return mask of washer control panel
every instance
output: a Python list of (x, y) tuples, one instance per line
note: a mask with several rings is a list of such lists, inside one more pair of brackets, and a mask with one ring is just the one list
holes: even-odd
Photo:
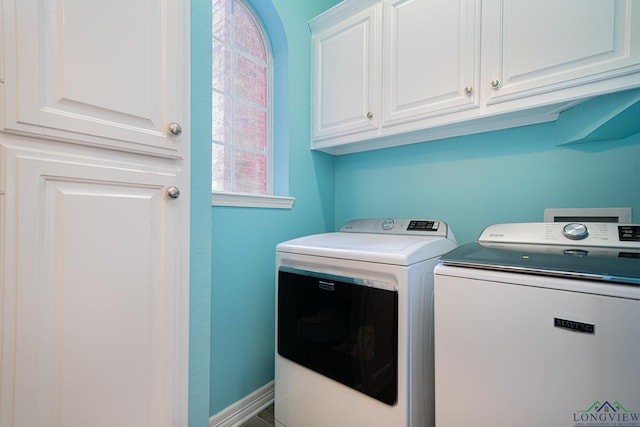
[(569, 246), (576, 246), (640, 248), (640, 224), (630, 224), (587, 222), (582, 223), (570, 222), (568, 223), (513, 223), (492, 225), (486, 228), (481, 234), (477, 241), (486, 242), (520, 243), (533, 244), (553, 244)]
[(640, 225), (622, 225), (618, 227), (619, 237), (620, 241), (640, 242)]
[(574, 240), (581, 240), (587, 237), (589, 234), (588, 228), (585, 224), (577, 223), (569, 223), (563, 227), (562, 234), (569, 239)]

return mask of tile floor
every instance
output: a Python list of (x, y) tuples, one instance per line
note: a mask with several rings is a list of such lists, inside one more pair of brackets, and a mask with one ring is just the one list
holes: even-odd
[(274, 408), (273, 404), (272, 404), (263, 410), (256, 416), (250, 420), (245, 423), (240, 426), (242, 427), (274, 427)]

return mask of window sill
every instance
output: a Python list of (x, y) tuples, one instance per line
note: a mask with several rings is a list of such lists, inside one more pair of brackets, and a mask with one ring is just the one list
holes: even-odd
[(212, 206), (222, 206), (245, 207), (265, 208), (284, 209), (291, 209), (295, 200), (295, 197), (250, 194), (240, 193), (214, 192), (212, 194)]

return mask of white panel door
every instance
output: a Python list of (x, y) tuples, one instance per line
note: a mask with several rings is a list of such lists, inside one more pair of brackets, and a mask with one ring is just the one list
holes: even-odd
[(167, 187), (180, 184), (180, 171), (122, 163), (99, 162), (93, 159), (8, 149), (6, 153), (4, 270), (2, 277), (0, 368), (0, 427), (186, 427), (186, 370), (188, 310), (188, 284), (180, 279), (181, 266), (178, 235), (188, 197), (172, 200), (166, 196)]
[(185, 14), (183, 2), (176, 0), (143, 1), (115, 0), (96, 2), (81, 0), (42, 0), (36, 1), (4, 0), (4, 5), (5, 71), (4, 128), (11, 132), (34, 134), (48, 138), (177, 158), (182, 156), (181, 138), (168, 132), (169, 124), (175, 122), (184, 127), (186, 53), (188, 46), (185, 35)]
[(480, 53), (480, 6), (476, 0), (395, 0), (385, 2), (385, 30), (383, 61), (383, 125), (429, 117), (479, 106), (479, 96), (476, 87), (479, 81)]
[(522, 1), (491, 0), (484, 3), (483, 40), (483, 62), (486, 67), (482, 84), (487, 94), (488, 104), (550, 92), (556, 90), (631, 74), (640, 70), (640, 3), (630, 0), (564, 0), (559, 2), (554, 0)]
[(313, 35), (312, 40), (313, 49), (312, 82), (312, 131), (314, 140), (322, 139), (331, 136), (345, 135), (359, 131), (375, 130), (378, 128), (380, 61), (381, 4), (377, 4), (331, 27)]

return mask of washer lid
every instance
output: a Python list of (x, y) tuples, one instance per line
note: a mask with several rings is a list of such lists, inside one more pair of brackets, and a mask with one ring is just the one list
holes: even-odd
[(278, 244), (276, 250), (282, 253), (289, 253), (309, 255), (331, 258), (407, 266), (429, 259), (436, 258), (456, 247), (455, 241), (442, 237), (436, 236), (432, 237), (390, 234), (339, 232), (333, 232), (302, 237)]
[(574, 246), (546, 245), (514, 243), (472, 242), (461, 246), (442, 257), (441, 262), (447, 265), (555, 276), (596, 280), (607, 282), (614, 282), (640, 286), (640, 248), (623, 248), (595, 247), (578, 245)]

